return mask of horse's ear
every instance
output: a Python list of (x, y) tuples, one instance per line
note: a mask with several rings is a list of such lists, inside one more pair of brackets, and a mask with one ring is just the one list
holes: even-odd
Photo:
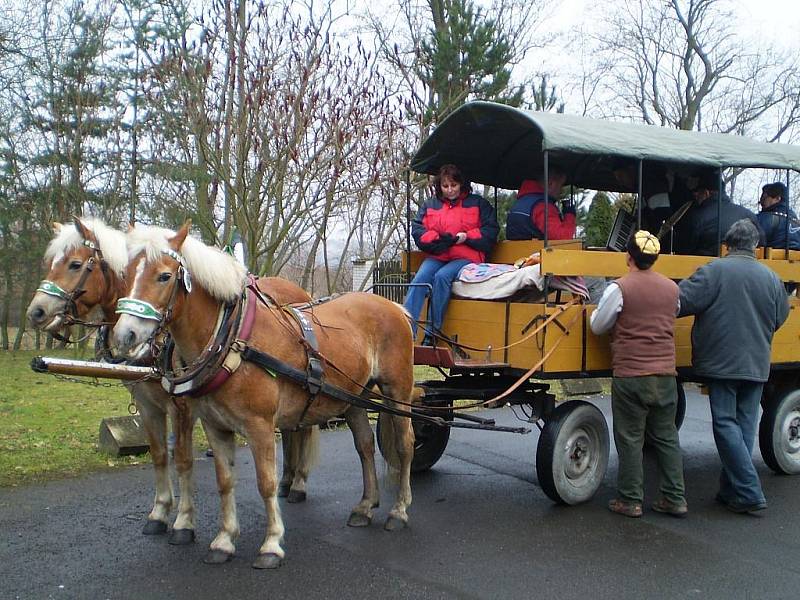
[(94, 236), (92, 232), (82, 221), (78, 216), (74, 216), (74, 221), (75, 227), (79, 234), (86, 240), (94, 240)]
[(183, 244), (188, 234), (191, 224), (191, 220), (187, 220), (184, 224), (178, 231), (175, 236), (169, 239), (168, 241), (173, 250), (179, 251)]
[(135, 224), (133, 223), (128, 223), (127, 233), (131, 233), (135, 228)]
[(52, 229), (54, 234), (57, 235), (60, 233), (63, 227), (63, 224), (59, 222), (53, 222), (52, 225)]

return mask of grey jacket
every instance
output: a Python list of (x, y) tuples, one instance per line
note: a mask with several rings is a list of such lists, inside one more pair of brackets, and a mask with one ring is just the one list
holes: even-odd
[(736, 252), (725, 257), (714, 260), (698, 269), (691, 277), (680, 282), (680, 316), (696, 315), (692, 333), (692, 362), (695, 373), (702, 377), (756, 381), (765, 381), (769, 378), (771, 342), (774, 333), (788, 317), (789, 309), (788, 299), (783, 284), (776, 274), (756, 260), (752, 254)]

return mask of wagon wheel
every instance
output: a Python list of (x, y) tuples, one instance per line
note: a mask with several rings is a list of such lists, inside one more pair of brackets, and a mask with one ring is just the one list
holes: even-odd
[(800, 474), (800, 390), (792, 390), (785, 393), (765, 398), (764, 409), (759, 428), (759, 445), (763, 459), (772, 470), (779, 474)]
[(572, 505), (586, 501), (592, 497), (602, 482), (608, 465), (609, 447), (609, 434), (605, 418), (599, 409), (586, 401), (569, 401), (557, 407), (545, 425), (538, 443), (536, 461), (537, 474), (540, 485), (547, 496), (558, 503)]
[[(415, 434), (414, 453), (411, 468), (412, 473), (422, 472), (430, 469), (442, 456), (447, 446), (450, 435), (450, 428), (437, 426), (429, 422), (413, 420), (412, 425)], [(376, 428), (376, 432), (379, 449), (382, 453), (380, 430), (382, 425), (379, 419)], [(453, 418), (448, 414), (442, 414), (444, 418), (449, 420)], [(445, 406), (452, 406), (451, 401)]]

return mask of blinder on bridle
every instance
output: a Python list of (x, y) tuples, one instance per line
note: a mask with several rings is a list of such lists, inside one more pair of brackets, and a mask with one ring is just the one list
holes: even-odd
[[(42, 279), (36, 291), (65, 300), (64, 305), (60, 315), (64, 317), (64, 327), (75, 324), (92, 325), (78, 319), (77, 301), (87, 290), (83, 287), (98, 261), (105, 279), (108, 266), (98, 245), (91, 241), (84, 239), (82, 244), (92, 251), (92, 255), (87, 260), (84, 265), (78, 282), (71, 292), (66, 291), (53, 281)], [(52, 337), (62, 341), (69, 341), (69, 338), (53, 332)]]

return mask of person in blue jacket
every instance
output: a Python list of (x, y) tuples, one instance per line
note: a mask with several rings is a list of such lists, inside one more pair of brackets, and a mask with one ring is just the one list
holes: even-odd
[(775, 248), (786, 248), (787, 233), (788, 231), (789, 249), (796, 250), (800, 249), (800, 222), (793, 210), (789, 207), (787, 189), (783, 183), (776, 182), (763, 186), (759, 202), (762, 210), (757, 214), (758, 223), (765, 235), (765, 246)]

